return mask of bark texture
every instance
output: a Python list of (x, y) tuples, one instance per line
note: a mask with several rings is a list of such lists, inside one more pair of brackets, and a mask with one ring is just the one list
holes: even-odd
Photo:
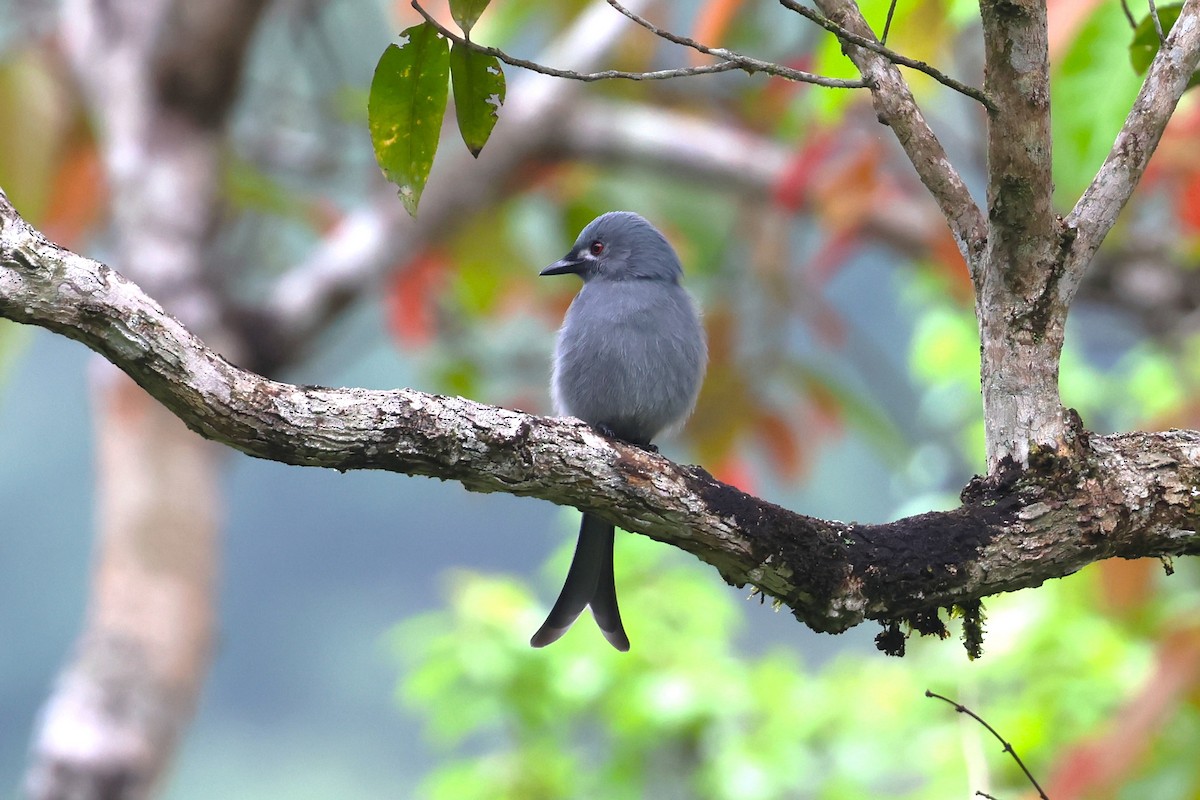
[[(1070, 451), (1072, 434), (1071, 417), (1061, 405), (1058, 387), (1059, 363), (1070, 302), (1095, 253), (1139, 181), (1187, 82), (1200, 61), (1200, 0), (1188, 0), (1150, 68), (1137, 99), (1102, 169), (1065, 221), (1054, 212), (1053, 196), (1047, 15), (1045, 0), (983, 0), (980, 5), (984, 45), (988, 172), (986, 220), (923, 117), (897, 66), (879, 53), (848, 43), (843, 48), (870, 86), (879, 121), (891, 127), (910, 162), (937, 203), (958, 244), (973, 281), (981, 343), (981, 373), (988, 471), (994, 473), (1010, 460), (1023, 465), (1039, 450)], [(871, 39), (874, 35), (853, 0), (816, 0), (824, 15), (854, 34)]]
[(989, 231), (984, 259), (976, 277), (976, 312), (982, 344), (981, 375), (989, 471), (1007, 457), (1025, 463), (1033, 446), (1054, 447), (1063, 439), (1065, 419), (1058, 392), (1059, 360), (1064, 337), (1067, 305), (1052, 302), (1063, 251), (1060, 224), (1054, 213), (1050, 116), (1048, 40), (1045, 3), (1040, 0), (986, 0), (980, 5), (985, 45), (985, 86), (997, 107), (988, 117), (988, 207)]
[[(46, 243), (23, 223), (0, 193), (0, 315), (79, 339), (129, 375), (99, 368), (95, 392), (103, 500), (92, 608), (76, 660), (62, 677), (36, 741), (28, 784), (34, 797), (144, 797), (152, 791), (189, 716), (203, 677), (212, 626), (210, 602), (216, 547), (216, 450), (180, 425), (254, 456), (334, 469), (381, 469), (458, 481), (474, 491), (503, 491), (575, 506), (698, 555), (734, 585), (751, 585), (781, 601), (814, 630), (839, 632), (869, 619), (884, 625), (880, 648), (901, 652), (907, 629), (944, 635), (941, 609), (965, 611), (968, 649), (979, 648), (979, 598), (1041, 583), (1103, 558), (1187, 555), (1200, 551), (1200, 434), (1188, 430), (1092, 437), (1058, 398), (1058, 366), (1067, 309), (1092, 258), (1141, 176), (1200, 56), (1200, 0), (1187, 0), (1104, 166), (1069, 216), (1060, 221), (1053, 210), (1045, 5), (1037, 0), (982, 1), (989, 178), (985, 204), (975, 202), (922, 113), (897, 66), (879, 52), (850, 43), (844, 47), (870, 87), (877, 117), (892, 131), (949, 226), (976, 286), (989, 475), (965, 487), (961, 509), (868, 526), (801, 516), (717, 482), (703, 471), (607, 441), (584, 425), (407, 390), (388, 392), (291, 386), (236, 367), (219, 354), (266, 372), (297, 361), (344, 308), (368, 291), (400, 253), (414, 257), (505, 190), (517, 172), (541, 153), (591, 152), (601, 157), (637, 157), (639, 141), (661, 151), (641, 121), (573, 109), (579, 85), (535, 75), (514, 84), (502, 121), (483, 159), (449, 161), (425, 195), (420, 230), (401, 214), (390, 192), (342, 220), (310, 257), (282, 278), (256, 316), (253, 347), (231, 323), (229, 302), (206, 279), (205, 246), (218, 222), (221, 129), (262, 0), (203, 3), (68, 0), (62, 35), (101, 129), (113, 192), (118, 267), (124, 275)], [(624, 18), (593, 7), (546, 57), (556, 64), (585, 70), (619, 37)], [(667, 160), (770, 187), (772, 178), (733, 158), (728, 140), (707, 151), (691, 136)], [(874, 36), (853, 0), (816, 0), (824, 15), (861, 38)], [(133, 485), (151, 487), (144, 496), (120, 490)]]
[[(441, 181), (427, 193), (419, 232), (386, 188), (373, 203), (345, 217), (309, 257), (276, 283), (266, 305), (248, 310), (226, 293), (223, 271), (208, 252), (223, 219), (223, 177), (230, 146), (225, 123), (239, 92), (241, 67), (266, 1), (67, 0), (61, 12), (61, 39), (97, 128), (112, 200), (113, 263), (219, 353), (262, 371), (278, 371), (303, 359), (335, 318), (357, 299), (372, 292), (385, 273), (450, 233), (512, 185), (512, 178), (558, 133), (553, 123), (580, 87), (535, 75), (513, 81), (505, 117), (483, 159), (448, 159), (438, 168), (471, 176)], [(33, 798), (141, 798), (153, 794), (192, 715), (207, 669), (214, 622), (212, 611), (220, 528), (219, 447), (196, 436), (127, 377), (98, 358), (92, 392), (97, 439), (98, 504), (93, 577), (85, 629), (46, 706), (32, 748), (25, 789)], [(598, 4), (583, 14), (546, 55), (568, 66), (585, 69), (608, 53), (625, 29), (624, 20)]]
[(790, 606), (796, 617), (818, 631), (840, 632), (869, 619), (886, 625), (879, 644), (893, 653), (903, 648), (902, 625), (926, 633), (945, 633), (938, 610), (956, 606), (971, 615), (981, 597), (1036, 585), (1107, 557), (1166, 557), (1200, 552), (1200, 434), (1189, 430), (1093, 437), (1068, 413), (1068, 449), (1034, 450), (1026, 467), (1009, 460), (965, 489), (961, 509), (924, 514), (883, 525), (862, 525), (802, 516), (722, 484), (698, 467), (679, 466), (657, 455), (607, 440), (579, 421), (544, 417), (406, 389), (386, 391), (295, 386), (271, 381), (234, 366), (209, 349), (133, 284), (103, 265), (52, 246), (21, 221), (8, 203), (0, 203), (0, 315), (74, 337), (111, 360), (196, 432), (259, 458), (338, 469), (379, 469), (458, 481), (472, 491), (500, 491), (575, 506), (699, 556), (735, 586), (750, 585)]
[(105, 363), (95, 363), (93, 405), (97, 420), (98, 538), (87, 619), (75, 653), (46, 704), (36, 736), (26, 786), (29, 797), (100, 798), (145, 797), (153, 791), (192, 715), (196, 698), (206, 676), (214, 627), (213, 594), (220, 501), (216, 478), (220, 450), (192, 432), (126, 376)]
[[(25, 788), (31, 798), (143, 798), (151, 795), (165, 773), (178, 740), (191, 719), (207, 672), (214, 627), (213, 598), (219, 534), (219, 449), (194, 434), (111, 365), (97, 360), (90, 392), (97, 440), (97, 534), (85, 627), (45, 707), (33, 741)], [(97, 126), (111, 197), (117, 263), (204, 338), (228, 354), (238, 349), (225, 323), (226, 309), (210, 277), (208, 250), (220, 214), (224, 122), (236, 94), (243, 57), (264, 1), (230, 0), (193, 4), (160, 0), (70, 1), (63, 8), (62, 38)]]

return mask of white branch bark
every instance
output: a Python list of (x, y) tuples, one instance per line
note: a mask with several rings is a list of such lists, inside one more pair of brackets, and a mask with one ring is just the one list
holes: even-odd
[(388, 391), (302, 387), (271, 381), (231, 365), (197, 339), (137, 287), (107, 267), (53, 246), (28, 227), (0, 194), (0, 315), (72, 336), (111, 360), (196, 432), (254, 456), (292, 464), (340, 469), (377, 469), (456, 480), (472, 491), (512, 493), (572, 505), (601, 515), (626, 528), (688, 550), (714, 566), (733, 585), (751, 584), (788, 605), (799, 619), (819, 631), (841, 631), (870, 618), (890, 628), (880, 645), (894, 651), (903, 647), (898, 625), (909, 624), (925, 633), (942, 631), (937, 609), (955, 605), (970, 611), (983, 596), (1037, 585), (1102, 558), (1200, 553), (1200, 433), (1189, 431), (1092, 437), (1076, 424), (1071, 452), (1038, 452), (1026, 471), (1012, 466), (965, 489), (963, 506), (955, 511), (925, 514), (883, 525), (859, 525), (804, 517), (719, 483), (700, 468), (678, 466), (657, 455), (607, 440), (577, 420), (548, 418), (408, 389)]

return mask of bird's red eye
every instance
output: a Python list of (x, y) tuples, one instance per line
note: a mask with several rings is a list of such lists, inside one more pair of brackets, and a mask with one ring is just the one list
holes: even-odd
[(599, 241), (594, 241), (590, 246), (590, 253), (594, 256), (599, 256), (603, 252), (605, 247), (603, 243)]

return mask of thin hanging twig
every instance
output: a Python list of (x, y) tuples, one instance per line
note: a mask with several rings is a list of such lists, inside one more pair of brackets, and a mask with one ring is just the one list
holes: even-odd
[[(993, 735), (1003, 746), (1004, 751), (1009, 753), (1032, 785), (1037, 790), (1040, 800), (1049, 800), (1043, 789), (1038, 783), (1010, 743), (1006, 740), (984, 719), (967, 707), (942, 695), (926, 690), (925, 697), (940, 699), (953, 706), (956, 712), (966, 714), (975, 720)], [(976, 792), (977, 796), (990, 797), (986, 793)]]
[(890, 30), (890, 29), (897, 3), (897, 0), (891, 0), (888, 10), (881, 38), (881, 44), (886, 45)]
[[(746, 56), (726, 49), (707, 48), (683, 37), (676, 37), (672, 34), (658, 33), (662, 38), (697, 49), (722, 60), (718, 63), (693, 67), (640, 72), (613, 70), (588, 73), (559, 69), (510, 55), (498, 48), (480, 45), (454, 32), (440, 23), (415, 0), (411, 0), (412, 7), (445, 38), (471, 50), (493, 56), (506, 64), (554, 77), (587, 82), (615, 79), (640, 81), (647, 80), (663, 80), (732, 71), (743, 71), (751, 74), (763, 73), (797, 82), (809, 83), (830, 88), (867, 88), (866, 81), (833, 78), (814, 74)], [(636, 15), (624, 10), (610, 0), (610, 4), (637, 22)]]
[(1132, 29), (1137, 29), (1137, 23), (1128, 4), (1128, 0), (1121, 0), (1120, 4), (1126, 18)]

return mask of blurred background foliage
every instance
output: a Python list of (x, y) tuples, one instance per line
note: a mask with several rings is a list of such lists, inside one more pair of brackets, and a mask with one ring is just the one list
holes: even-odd
[[(742, 614), (731, 596), (713, 592), (707, 571), (661, 547), (640, 540), (618, 574), (628, 604), (655, 611), (638, 615), (630, 633), (637, 645), (628, 659), (597, 660), (595, 635), (574, 634), (546, 658), (525, 647), (516, 632), (537, 624), (541, 607), (529, 589), (505, 577), (460, 572), (447, 579), (448, 609), (417, 617), (399, 627), (393, 639), (407, 669), (400, 698), (426, 720), (426, 731), (442, 748), (461, 757), (425, 780), (423, 796), (438, 798), (677, 797), (764, 798), (966, 797), (975, 789), (1000, 797), (1031, 796), (1028, 781), (984, 728), (923, 695), (926, 688), (955, 698), (981, 713), (1010, 740), (1052, 797), (1193, 797), (1200, 785), (1195, 763), (1182, 755), (1196, 725), (1194, 675), (1200, 663), (1200, 629), (1191, 621), (1192, 609), (1168, 611), (1168, 603), (1146, 602), (1159, 591), (1144, 586), (1136, 614), (1112, 599), (1109, 581), (1159, 582), (1131, 564), (1116, 576), (1096, 570), (988, 604), (990, 633), (985, 658), (967, 665), (960, 649), (945, 643), (917, 641), (903, 660), (845, 652), (820, 662), (777, 642), (756, 651), (740, 643)], [(1198, 577), (1190, 565), (1182, 581)]]
[[(390, 476), (314, 476), (238, 458), (231, 469), (223, 647), (199, 718), (166, 797), (416, 796), (434, 798), (810, 798), (1030, 796), (1030, 787), (983, 729), (922, 694), (927, 687), (969, 704), (1013, 743), (1052, 797), (1185, 798), (1200, 796), (1200, 632), (1194, 563), (1107, 562), (1031, 591), (989, 600), (984, 658), (972, 663), (954, 642), (912, 641), (906, 659), (889, 659), (870, 648), (871, 631), (819, 638), (723, 585), (713, 571), (661, 545), (628, 535), (619, 543), (617, 573), (634, 651), (613, 655), (585, 623), (546, 651), (526, 646), (569, 558), (562, 548), (542, 573), (530, 569), (576, 518), (508, 498), (466, 498), (458, 490)], [(375, 298), (342, 321), (288, 380), (423, 388), (543, 412), (551, 336), (576, 286), (536, 278), (597, 212), (629, 207), (658, 222), (678, 248), (705, 313), (713, 360), (695, 418), (666, 452), (803, 513), (874, 521), (956, 504), (958, 491), (983, 464), (977, 337), (966, 271), (937, 212), (861, 92), (823, 90), (738, 74), (665, 83), (590, 85), (586, 97), (611, 100), (610, 113), (660, 108), (743, 134), (747, 150), (773, 170), (742, 182), (656, 167), (654, 158), (548, 157), (444, 245), (403, 255)], [(220, 276), (250, 305), (379, 181), (366, 134), (366, 85), (389, 36), (417, 19), (406, 3), (287, 2), (273, 6), (257, 38), (229, 146)], [(80, 351), (0, 322), (0, 499), (10, 519), (0, 552), (6, 570), (0, 625), (14, 646), (0, 648), (0, 783), (15, 785), (32, 716), (80, 615), (86, 567), (87, 438)], [(1063, 397), (1095, 431), (1200, 426), (1197, 256), (1200, 252), (1200, 105), (1188, 95), (1075, 306), (1062, 367)], [(103, 259), (108, 198), (96, 145), (52, 36), (57, 4), (9, 1), (0, 17), (0, 183), (25, 216), (57, 242)], [(1097, 0), (1050, 0), (1056, 185), (1065, 212), (1103, 159), (1140, 83), (1126, 56), (1133, 32), (1117, 4)], [(677, 32), (825, 74), (852, 75), (836, 41), (768, 2), (695, 0), (657, 7), (653, 17)], [(976, 5), (968, 0), (900, 2), (888, 44), (978, 85), (981, 66)], [(531, 56), (576, 16), (583, 2), (493, 2), (472, 38)], [(919, 74), (908, 77), (976, 196), (982, 196), (982, 111)], [(689, 57), (631, 29), (611, 64), (628, 70), (675, 66)], [(887, 0), (866, 0), (866, 19), (881, 28)], [(40, 585), (63, 588), (39, 603)]]

